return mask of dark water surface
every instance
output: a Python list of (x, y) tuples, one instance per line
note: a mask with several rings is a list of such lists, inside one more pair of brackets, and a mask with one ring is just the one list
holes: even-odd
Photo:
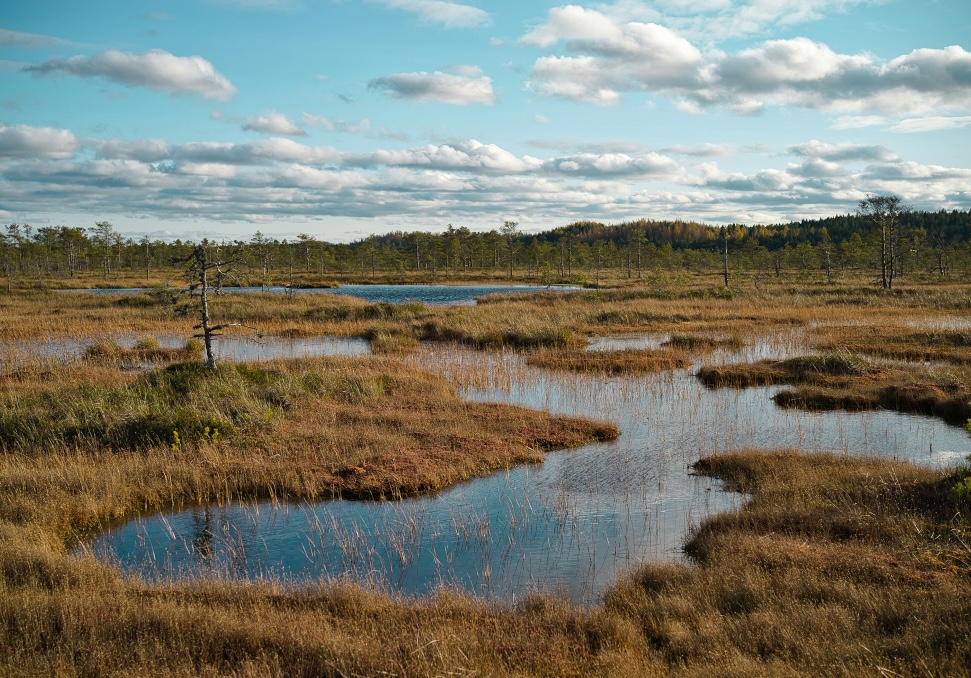
[[(415, 301), (430, 305), (466, 305), (475, 304), (478, 297), (494, 294), (540, 292), (551, 293), (570, 291), (577, 291), (583, 288), (564, 286), (503, 285), (490, 284), (478, 285), (374, 285), (348, 284), (335, 288), (296, 288), (291, 291), (295, 294), (325, 294), (343, 296), (354, 296), (370, 302), (399, 303)], [(87, 289), (61, 290), (65, 292), (88, 292), (98, 294), (130, 294), (150, 292), (151, 288), (107, 288), (105, 289)], [(261, 293), (282, 294), (288, 291), (285, 287), (228, 287), (223, 290), (228, 293)]]

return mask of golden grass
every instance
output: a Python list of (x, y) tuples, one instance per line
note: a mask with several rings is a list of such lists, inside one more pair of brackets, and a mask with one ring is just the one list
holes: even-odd
[(706, 386), (739, 388), (777, 384), (796, 385), (794, 389), (780, 391), (773, 399), (781, 406), (820, 410), (842, 409), (851, 410), (884, 409), (939, 417), (952, 424), (963, 425), (971, 416), (971, 384), (966, 371), (943, 371), (917, 366), (890, 366), (875, 364), (850, 354), (841, 353), (816, 356), (807, 356), (783, 360), (768, 360), (747, 364), (702, 367), (697, 376)]
[[(270, 583), (192, 582), (153, 584), (124, 578), (110, 566), (68, 554), (66, 543), (77, 530), (164, 507), (265, 497), (394, 496), (439, 487), (510, 465), (542, 459), (542, 450), (617, 435), (611, 426), (504, 406), (464, 403), (447, 383), (390, 357), (281, 361), (255, 366), (226, 366), (205, 378), (181, 365), (147, 374), (121, 372), (114, 364), (85, 361), (64, 365), (19, 347), (4, 354), (0, 377), (3, 449), (0, 453), (0, 673), (11, 675), (618, 675), (938, 675), (971, 676), (971, 506), (950, 491), (969, 471), (935, 471), (904, 464), (826, 455), (748, 451), (703, 460), (696, 468), (752, 495), (743, 510), (707, 519), (687, 544), (696, 565), (646, 565), (612, 587), (598, 607), (582, 610), (547, 596), (531, 596), (516, 605), (489, 604), (447, 591), (423, 600), (398, 599), (350, 585), (313, 585), (295, 590)], [(878, 335), (943, 316), (969, 316), (967, 287), (918, 287), (889, 294), (851, 287), (768, 288), (715, 294), (715, 285), (699, 281), (679, 290), (655, 286), (528, 298), (459, 309), (378, 305), (317, 295), (229, 295), (214, 303), (220, 321), (241, 321), (282, 336), (367, 335), (393, 352), (434, 330), (435, 338), (486, 348), (498, 345), (551, 346), (572, 353), (585, 334), (629, 331), (753, 337), (773, 328), (799, 328), (812, 341), (848, 339), (864, 327)], [(153, 298), (123, 302), (119, 298), (32, 292), (0, 296), (0, 339), (33, 341), (45, 337), (190, 336), (192, 323)], [(830, 388), (834, 381), (870, 380), (881, 388), (911, 389), (922, 383), (959, 397), (968, 386), (967, 373), (957, 367), (916, 376), (904, 368), (854, 360), (847, 363), (792, 362), (779, 379), (801, 379), (800, 388)]]
[(647, 566), (609, 592), (605, 610), (636, 622), (649, 646), (680, 674), (701, 675), (718, 665), (721, 675), (969, 675), (971, 668), (971, 551), (968, 547), (968, 518), (949, 498), (947, 490), (962, 473), (936, 471), (885, 461), (786, 452), (743, 451), (702, 460), (695, 467), (698, 472), (722, 478), (731, 486), (753, 495), (744, 510), (707, 519), (688, 544), (688, 551), (697, 559), (698, 567)]
[(544, 368), (577, 372), (590, 372), (614, 375), (644, 373), (651, 373), (688, 367), (690, 363), (688, 355), (681, 351), (666, 349), (653, 350), (639, 349), (623, 349), (606, 351), (556, 351), (548, 350), (529, 353), (525, 361), (531, 365)]

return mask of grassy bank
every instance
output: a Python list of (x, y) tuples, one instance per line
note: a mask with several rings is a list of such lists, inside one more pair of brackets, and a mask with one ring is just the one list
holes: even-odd
[[(8, 675), (142, 674), (207, 675), (475, 675), (863, 675), (971, 675), (971, 557), (967, 500), (953, 499), (951, 489), (964, 475), (881, 461), (753, 450), (702, 460), (695, 468), (753, 496), (743, 510), (706, 520), (687, 546), (697, 565), (649, 565), (612, 587), (601, 606), (586, 611), (544, 596), (533, 596), (516, 605), (487, 604), (446, 592), (425, 600), (397, 600), (348, 585), (318, 585), (294, 591), (267, 584), (194, 583), (155, 585), (123, 580), (110, 567), (65, 555), (59, 538), (37, 521), (6, 515), (0, 525), (0, 664)], [(74, 492), (93, 500), (91, 488)]]
[(939, 417), (952, 424), (963, 425), (971, 416), (971, 381), (965, 368), (941, 370), (911, 365), (890, 366), (871, 362), (846, 352), (726, 366), (705, 367), (699, 370), (698, 377), (708, 387), (731, 387), (740, 388), (780, 384), (795, 385), (793, 389), (781, 391), (774, 396), (776, 403), (782, 406), (821, 410), (843, 409), (848, 410), (884, 409)]

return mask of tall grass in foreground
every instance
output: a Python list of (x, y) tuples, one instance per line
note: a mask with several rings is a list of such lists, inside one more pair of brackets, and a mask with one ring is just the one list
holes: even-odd
[(703, 460), (696, 468), (753, 495), (744, 510), (706, 520), (688, 546), (697, 566), (653, 565), (642, 567), (610, 590), (601, 606), (584, 611), (547, 596), (531, 596), (516, 605), (487, 604), (447, 591), (425, 600), (399, 600), (338, 583), (291, 590), (269, 583), (184, 582), (157, 586), (123, 579), (106, 565), (65, 555), (60, 538), (38, 523), (11, 515), (8, 504), (0, 525), (0, 667), (12, 675), (133, 673), (277, 675), (619, 675), (971, 675), (971, 552), (968, 548), (968, 522), (948, 493), (960, 474), (880, 461), (793, 453), (744, 452)]

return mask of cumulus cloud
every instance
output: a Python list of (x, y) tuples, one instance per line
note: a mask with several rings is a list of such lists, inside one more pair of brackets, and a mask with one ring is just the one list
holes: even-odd
[(791, 174), (808, 178), (827, 178), (844, 176), (850, 174), (841, 164), (814, 157), (806, 159), (801, 165), (790, 165), (786, 170)]
[(67, 159), (72, 158), (81, 147), (80, 143), (73, 133), (68, 130), (45, 127), (35, 127), (24, 125), (9, 126), (0, 124), (0, 158), (22, 158)]
[(467, 142), (438, 145), (429, 145), (423, 148), (399, 150), (380, 150), (373, 153), (347, 157), (346, 162), (351, 165), (366, 167), (373, 166), (410, 167), (437, 170), (461, 170), (474, 172), (519, 173), (537, 169), (542, 165), (542, 161), (530, 156), (517, 156), (494, 144), (483, 144), (473, 139)]
[(971, 178), (971, 169), (961, 168), (951, 168), (935, 165), (929, 165), (908, 161), (899, 163), (875, 166), (869, 167), (863, 175), (863, 179), (894, 180), (932, 180), (953, 179), (966, 180)]
[(241, 144), (210, 142), (194, 142), (176, 146), (171, 153), (172, 159), (198, 163), (209, 163), (227, 165), (260, 165), (276, 162), (318, 165), (340, 161), (340, 154), (332, 147), (308, 146), (289, 139), (271, 138), (248, 144)]
[[(161, 219), (194, 219), (254, 223), (292, 219), (302, 221), (328, 216), (384, 218), (423, 229), (430, 219), (445, 222), (494, 220), (496, 214), (517, 214), (524, 220), (551, 226), (583, 218), (613, 221), (646, 216), (722, 221), (768, 221), (828, 215), (853, 208), (863, 191), (899, 193), (909, 204), (934, 209), (969, 209), (971, 169), (903, 162), (885, 147), (812, 141), (789, 147), (784, 155), (758, 146), (721, 145), (675, 146), (658, 151), (618, 142), (551, 144), (550, 158), (521, 155), (498, 145), (467, 140), (403, 149), (379, 149), (364, 153), (342, 152), (327, 146), (312, 146), (287, 137), (263, 138), (251, 143), (194, 142), (174, 145), (161, 139), (77, 139), (67, 130), (0, 126), (0, 178), (6, 211), (17, 215), (59, 212), (136, 214)], [(718, 155), (726, 169), (698, 159)], [(666, 155), (684, 156), (685, 166)], [(751, 170), (754, 155), (763, 160)]]
[(632, 22), (620, 25), (600, 12), (575, 6), (550, 9), (548, 22), (522, 37), (522, 43), (545, 47), (566, 40), (566, 49), (576, 56), (545, 56), (537, 59), (532, 68), (528, 86), (542, 95), (559, 97), (587, 103), (614, 104), (619, 103), (621, 91), (638, 90), (665, 90), (672, 87), (686, 87), (699, 78), (702, 55), (691, 43), (667, 28), (653, 23)]
[(491, 105), (497, 101), (492, 86), (492, 80), (475, 66), (465, 66), (452, 73), (437, 71), (433, 73), (415, 72), (393, 74), (372, 80), (368, 84), (368, 88), (379, 90), (393, 97), (409, 101), (426, 102), (436, 102), (460, 105), (475, 103)]
[(798, 106), (812, 109), (856, 112), (868, 110), (896, 114), (922, 111), (964, 109), (971, 107), (971, 53), (956, 45), (942, 49), (919, 49), (880, 65), (871, 56), (837, 54), (826, 45), (803, 38), (770, 41), (758, 47), (727, 56), (714, 65), (711, 83), (693, 93), (697, 101), (707, 104), (724, 104), (753, 99), (769, 103)]
[[(916, 116), (971, 108), (971, 53), (956, 45), (940, 49), (918, 49), (884, 63), (869, 55), (841, 55), (824, 44), (800, 37), (773, 41), (729, 55), (713, 49), (705, 54), (680, 34), (656, 23), (624, 22), (604, 12), (574, 5), (549, 9), (547, 21), (520, 38), (522, 43), (547, 49), (562, 42), (565, 53), (540, 56), (532, 66), (528, 86), (540, 95), (605, 105), (618, 103), (623, 93), (635, 91), (655, 93), (671, 98), (683, 112), (698, 112), (711, 107), (721, 107), (743, 115), (759, 114), (766, 105), (792, 106), (851, 114), (869, 112)], [(844, 125), (868, 120), (858, 115), (844, 117)]]
[(97, 157), (103, 159), (115, 159), (136, 160), (148, 163), (159, 162), (169, 157), (169, 148), (167, 142), (162, 139), (126, 140), (110, 139), (112, 140), (96, 140), (92, 143), (95, 148)]
[(261, 132), (271, 134), (290, 136), (306, 136), (306, 132), (302, 128), (289, 118), (283, 114), (272, 111), (250, 119), (243, 126), (244, 130)]
[(632, 156), (625, 153), (606, 153), (602, 154), (582, 153), (555, 159), (545, 164), (549, 171), (571, 174), (629, 176), (676, 176), (681, 169), (678, 163), (671, 158), (652, 152)]
[(370, 0), (382, 5), (411, 12), (419, 16), (423, 21), (440, 24), (447, 28), (466, 28), (492, 25), (491, 16), (486, 12), (476, 7), (464, 4), (442, 0)]
[(788, 27), (825, 18), (863, 4), (873, 4), (875, 0), (748, 0), (744, 2), (733, 2), (729, 0), (656, 0), (649, 4), (640, 0), (619, 0), (612, 5), (604, 6), (603, 11), (618, 21), (663, 21), (681, 33), (705, 42), (762, 34), (774, 27)]
[(788, 149), (790, 153), (804, 157), (829, 161), (888, 162), (898, 159), (896, 154), (883, 146), (851, 144), (833, 144), (825, 143), (815, 140), (806, 143), (792, 146)]
[(38, 76), (62, 73), (83, 78), (99, 77), (127, 86), (144, 87), (174, 95), (183, 94), (193, 94), (220, 100), (230, 100), (238, 90), (225, 76), (217, 72), (210, 62), (200, 56), (180, 57), (161, 50), (152, 50), (138, 54), (110, 50), (92, 57), (76, 56), (65, 59), (54, 59), (23, 69)]

